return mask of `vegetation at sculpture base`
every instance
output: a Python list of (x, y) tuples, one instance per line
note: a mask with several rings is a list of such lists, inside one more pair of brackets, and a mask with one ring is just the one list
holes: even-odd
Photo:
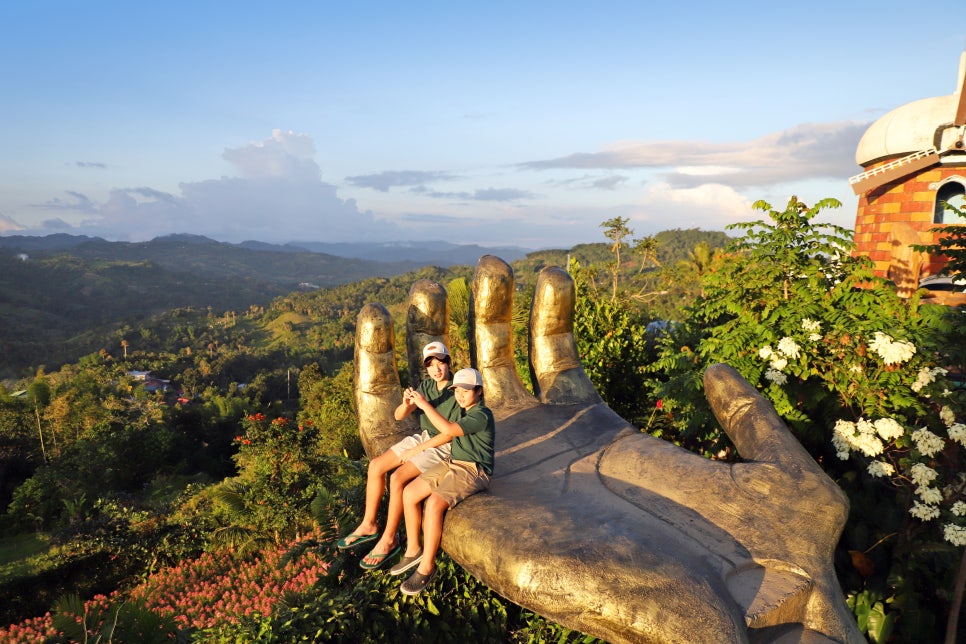
[[(408, 641), (430, 631), (442, 641), (594, 641), (502, 600), (443, 555), (432, 591), (412, 600), (399, 595), (397, 578), (358, 569), (358, 555), (334, 551), (333, 540), (359, 521), (366, 463), (356, 429), (351, 362), (356, 314), (367, 301), (383, 302), (394, 317), (401, 382), (408, 382), (404, 333), (408, 289), (418, 278), (438, 281), (450, 294), (450, 343), (457, 366), (469, 364), (468, 311), (472, 266), (453, 266), (371, 278), (312, 291), (298, 291), (245, 306), (187, 306), (137, 314), (85, 335), (83, 352), (59, 367), (38, 368), (0, 389), (0, 610), (3, 641), (71, 640), (288, 641), (340, 636), (353, 641)], [(809, 206), (793, 198), (783, 210), (756, 203), (763, 218), (733, 227), (740, 236), (681, 229), (639, 238), (622, 217), (602, 222), (606, 242), (535, 252), (513, 264), (517, 287), (512, 321), (519, 371), (527, 383), (526, 343), (529, 302), (539, 270), (548, 265), (566, 266), (577, 286), (575, 334), (586, 371), (607, 404), (640, 428), (715, 459), (740, 460), (708, 411), (700, 375), (713, 362), (729, 362), (770, 400), (804, 446), (849, 496), (852, 510), (834, 561), (841, 585), (860, 626), (872, 641), (939, 641), (945, 633), (964, 635), (954, 618), (966, 526), (962, 373), (966, 364), (964, 310), (898, 298), (890, 284), (873, 276), (869, 262), (852, 256), (851, 232), (815, 222), (833, 199)], [(958, 273), (964, 270), (953, 228), (943, 248)]]

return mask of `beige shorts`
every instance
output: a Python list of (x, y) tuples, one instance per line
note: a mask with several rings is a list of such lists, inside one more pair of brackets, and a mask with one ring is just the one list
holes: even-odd
[[(420, 473), (424, 472), (449, 458), (451, 447), (451, 443), (446, 443), (438, 447), (425, 449), (410, 460), (409, 462), (416, 466)], [(423, 430), (420, 434), (414, 434), (406, 437), (389, 448), (398, 456), (409, 449), (431, 440), (427, 431)]]
[(455, 460), (448, 460), (424, 472), (419, 476), (429, 484), (432, 492), (441, 496), (451, 508), (469, 496), (487, 488), (490, 482), (490, 476), (475, 462)]

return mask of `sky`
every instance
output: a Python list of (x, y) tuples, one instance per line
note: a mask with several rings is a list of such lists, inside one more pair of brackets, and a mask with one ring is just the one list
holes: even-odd
[(140, 241), (185, 232), (228, 242), (444, 241), (540, 249), (604, 241), (602, 221), (623, 216), (637, 238), (674, 228), (713, 230), (763, 217), (751, 205), (760, 199), (781, 210), (792, 194), (809, 204), (828, 197), (842, 204), (819, 219), (852, 229), (857, 205), (847, 178), (862, 171), (854, 159), (858, 141), (871, 122), (904, 103), (954, 93), (966, 35), (964, 0), (845, 2), (841, 0), (655, 3), (638, 0), (438, 2), (326, 2), (19, 0), (0, 4), (0, 235), (85, 234), (118, 241)]

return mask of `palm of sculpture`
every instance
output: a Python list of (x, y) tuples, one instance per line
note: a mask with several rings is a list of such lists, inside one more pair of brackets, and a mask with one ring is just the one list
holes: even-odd
[[(711, 461), (636, 430), (604, 405), (583, 371), (573, 338), (574, 283), (561, 268), (544, 269), (538, 280), (531, 313), (530, 358), (537, 397), (528, 393), (516, 374), (511, 343), (512, 270), (500, 259), (488, 255), (481, 259), (473, 283), (472, 325), (475, 366), (483, 373), (485, 397), (497, 420), (496, 471), (489, 491), (474, 496), (447, 513), (442, 546), (451, 557), (501, 595), (552, 620), (612, 642), (864, 641), (843, 599), (832, 565), (833, 551), (847, 516), (847, 499), (782, 424), (771, 406), (729, 366), (716, 364), (704, 374), (709, 403), (745, 461), (736, 465)], [(380, 453), (404, 430), (391, 416), (402, 395), (394, 360), (392, 321), (384, 306), (368, 304), (361, 312), (357, 324), (355, 385), (361, 437), (369, 455)], [(412, 287), (407, 325), (411, 373), (418, 374), (418, 345), (446, 336), (448, 320), (445, 292), (437, 285), (423, 280)]]

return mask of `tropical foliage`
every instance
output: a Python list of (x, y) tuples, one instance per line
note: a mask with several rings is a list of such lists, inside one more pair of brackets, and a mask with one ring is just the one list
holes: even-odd
[[(761, 390), (813, 455), (849, 495), (853, 505), (841, 546), (849, 556), (839, 571), (861, 623), (873, 641), (886, 641), (894, 632), (906, 641), (936, 640), (943, 631), (941, 621), (950, 608), (951, 591), (964, 582), (953, 573), (966, 537), (962, 460), (966, 437), (963, 393), (949, 375), (962, 370), (948, 350), (962, 312), (898, 297), (890, 284), (873, 276), (868, 259), (851, 255), (850, 231), (812, 222), (824, 208), (839, 206), (831, 199), (810, 207), (792, 198), (784, 210), (775, 210), (765, 202), (755, 204), (769, 218), (735, 226), (744, 231), (701, 281), (704, 292), (688, 311), (685, 320), (664, 338), (661, 355), (654, 367), (667, 379), (658, 389), (683, 444), (718, 457), (737, 458), (712, 416), (702, 393), (701, 373), (713, 362), (727, 362)], [(945, 606), (935, 613), (930, 606)]]
[[(591, 641), (500, 599), (444, 556), (432, 594), (405, 600), (385, 573), (362, 573), (354, 558), (331, 548), (336, 536), (359, 521), (365, 466), (353, 408), (351, 356), (356, 315), (367, 301), (383, 302), (395, 318), (401, 382), (407, 382), (403, 335), (408, 289), (418, 279), (436, 280), (450, 292), (450, 347), (459, 365), (469, 362), (468, 313), (472, 267), (452, 266), (297, 292), (245, 306), (181, 308), (116, 322), (107, 332), (88, 334), (86, 349), (61, 367), (39, 368), (0, 389), (0, 499), (4, 544), (38, 534), (39, 551), (0, 546), (0, 609), (10, 625), (0, 636), (6, 641), (69, 640), (288, 641), (342, 636), (355, 641), (402, 641), (430, 631), (441, 641)], [(954, 621), (966, 532), (966, 479), (961, 466), (966, 435), (962, 376), (966, 362), (964, 311), (897, 296), (891, 284), (875, 277), (867, 260), (852, 256), (851, 232), (816, 221), (834, 199), (809, 206), (793, 198), (782, 210), (757, 202), (761, 218), (732, 227), (733, 235), (681, 229), (638, 238), (622, 217), (602, 222), (606, 242), (532, 253), (513, 264), (517, 290), (512, 320), (518, 370), (527, 383), (527, 311), (538, 272), (547, 265), (568, 266), (577, 290), (575, 333), (585, 368), (606, 402), (636, 426), (716, 459), (740, 459), (706, 407), (700, 375), (713, 362), (726, 361), (760, 389), (823, 468), (849, 495), (852, 510), (836, 556), (837, 574), (861, 629), (874, 641), (935, 641), (962, 630)], [(942, 247), (956, 273), (964, 273), (953, 228)], [(149, 388), (136, 374), (145, 371), (167, 387)]]

